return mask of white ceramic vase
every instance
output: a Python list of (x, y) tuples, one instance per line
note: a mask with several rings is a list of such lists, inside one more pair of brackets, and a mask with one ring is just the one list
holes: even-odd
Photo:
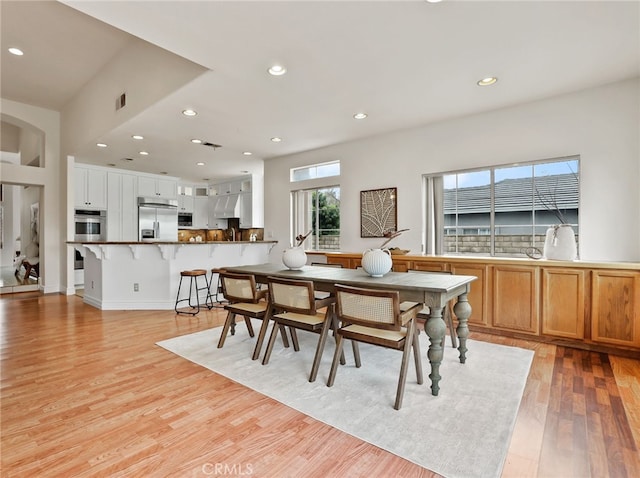
[(562, 224), (547, 228), (543, 253), (544, 259), (555, 260), (559, 260), (572, 261), (576, 259), (577, 253), (577, 246), (574, 232), (571, 226), (566, 224)]
[(290, 269), (295, 270), (299, 270), (306, 264), (307, 260), (307, 256), (304, 250), (301, 246), (296, 246), (285, 249), (283, 255), (282, 260), (285, 266)]
[(369, 249), (363, 253), (363, 256), (361, 261), (363, 269), (372, 277), (382, 277), (392, 269), (392, 260), (390, 251), (387, 249)]

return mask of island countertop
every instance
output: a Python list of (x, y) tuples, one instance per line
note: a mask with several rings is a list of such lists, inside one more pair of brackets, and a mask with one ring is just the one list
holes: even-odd
[(204, 245), (209, 244), (222, 245), (245, 244), (277, 244), (278, 241), (67, 241), (67, 244), (72, 245), (78, 244), (79, 245)]

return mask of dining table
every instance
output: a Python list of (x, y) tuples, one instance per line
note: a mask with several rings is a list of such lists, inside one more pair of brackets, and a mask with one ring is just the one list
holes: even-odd
[(362, 269), (351, 269), (313, 265), (306, 265), (298, 269), (289, 269), (278, 263), (264, 263), (264, 264), (224, 267), (224, 271), (253, 275), (258, 283), (267, 284), (269, 277), (274, 277), (312, 281), (316, 290), (331, 293), (335, 292), (335, 285), (340, 284), (363, 288), (398, 291), (400, 301), (408, 301), (422, 303), (430, 308), (430, 314), (424, 327), (430, 343), (427, 355), (431, 367), (429, 375), (432, 395), (437, 396), (440, 388), (440, 367), (443, 356), (443, 347), (446, 328), (442, 313), (445, 306), (450, 300), (457, 299), (453, 309), (457, 322), (456, 333), (459, 340), (459, 360), (463, 365), (466, 361), (468, 329), (468, 321), (472, 310), (468, 300), (471, 283), (478, 278), (474, 276), (402, 272), (389, 272), (381, 277), (372, 277)]

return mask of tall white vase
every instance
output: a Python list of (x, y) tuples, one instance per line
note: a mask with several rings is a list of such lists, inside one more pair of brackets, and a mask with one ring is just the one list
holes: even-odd
[(545, 239), (543, 255), (545, 259), (554, 260), (559, 260), (572, 261), (576, 259), (577, 253), (577, 246), (574, 232), (571, 226), (566, 224), (561, 224), (547, 229)]
[(300, 245), (295, 247), (291, 247), (284, 250), (283, 257), (282, 259), (285, 266), (290, 269), (295, 270), (299, 270), (305, 265), (307, 260), (307, 256), (304, 250)]
[(363, 269), (372, 277), (382, 277), (392, 269), (392, 260), (390, 251), (387, 249), (369, 249), (363, 253), (363, 256), (361, 261)]

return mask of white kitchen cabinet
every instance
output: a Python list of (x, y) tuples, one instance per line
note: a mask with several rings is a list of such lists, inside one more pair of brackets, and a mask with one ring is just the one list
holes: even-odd
[(198, 196), (194, 198), (194, 207), (192, 221), (192, 226), (195, 228), (201, 228), (205, 229), (209, 227), (209, 197), (205, 196)]
[(251, 192), (241, 193), (238, 203), (239, 205), (239, 222), (240, 228), (253, 228), (252, 211), (252, 196)]
[(178, 195), (178, 213), (194, 213), (194, 197), (189, 195)]
[(112, 172), (108, 172), (107, 179), (107, 241), (136, 241), (138, 236), (137, 217), (137, 180), (136, 175)]
[(76, 166), (74, 172), (74, 187), (75, 195), (74, 204), (76, 209), (99, 209), (103, 210), (107, 208), (107, 175), (105, 170), (98, 169), (82, 166)]
[(159, 178), (151, 176), (144, 176), (140, 175), (138, 178), (138, 192), (139, 196), (148, 197), (159, 197), (171, 199), (176, 199), (177, 195), (177, 180), (173, 179)]

